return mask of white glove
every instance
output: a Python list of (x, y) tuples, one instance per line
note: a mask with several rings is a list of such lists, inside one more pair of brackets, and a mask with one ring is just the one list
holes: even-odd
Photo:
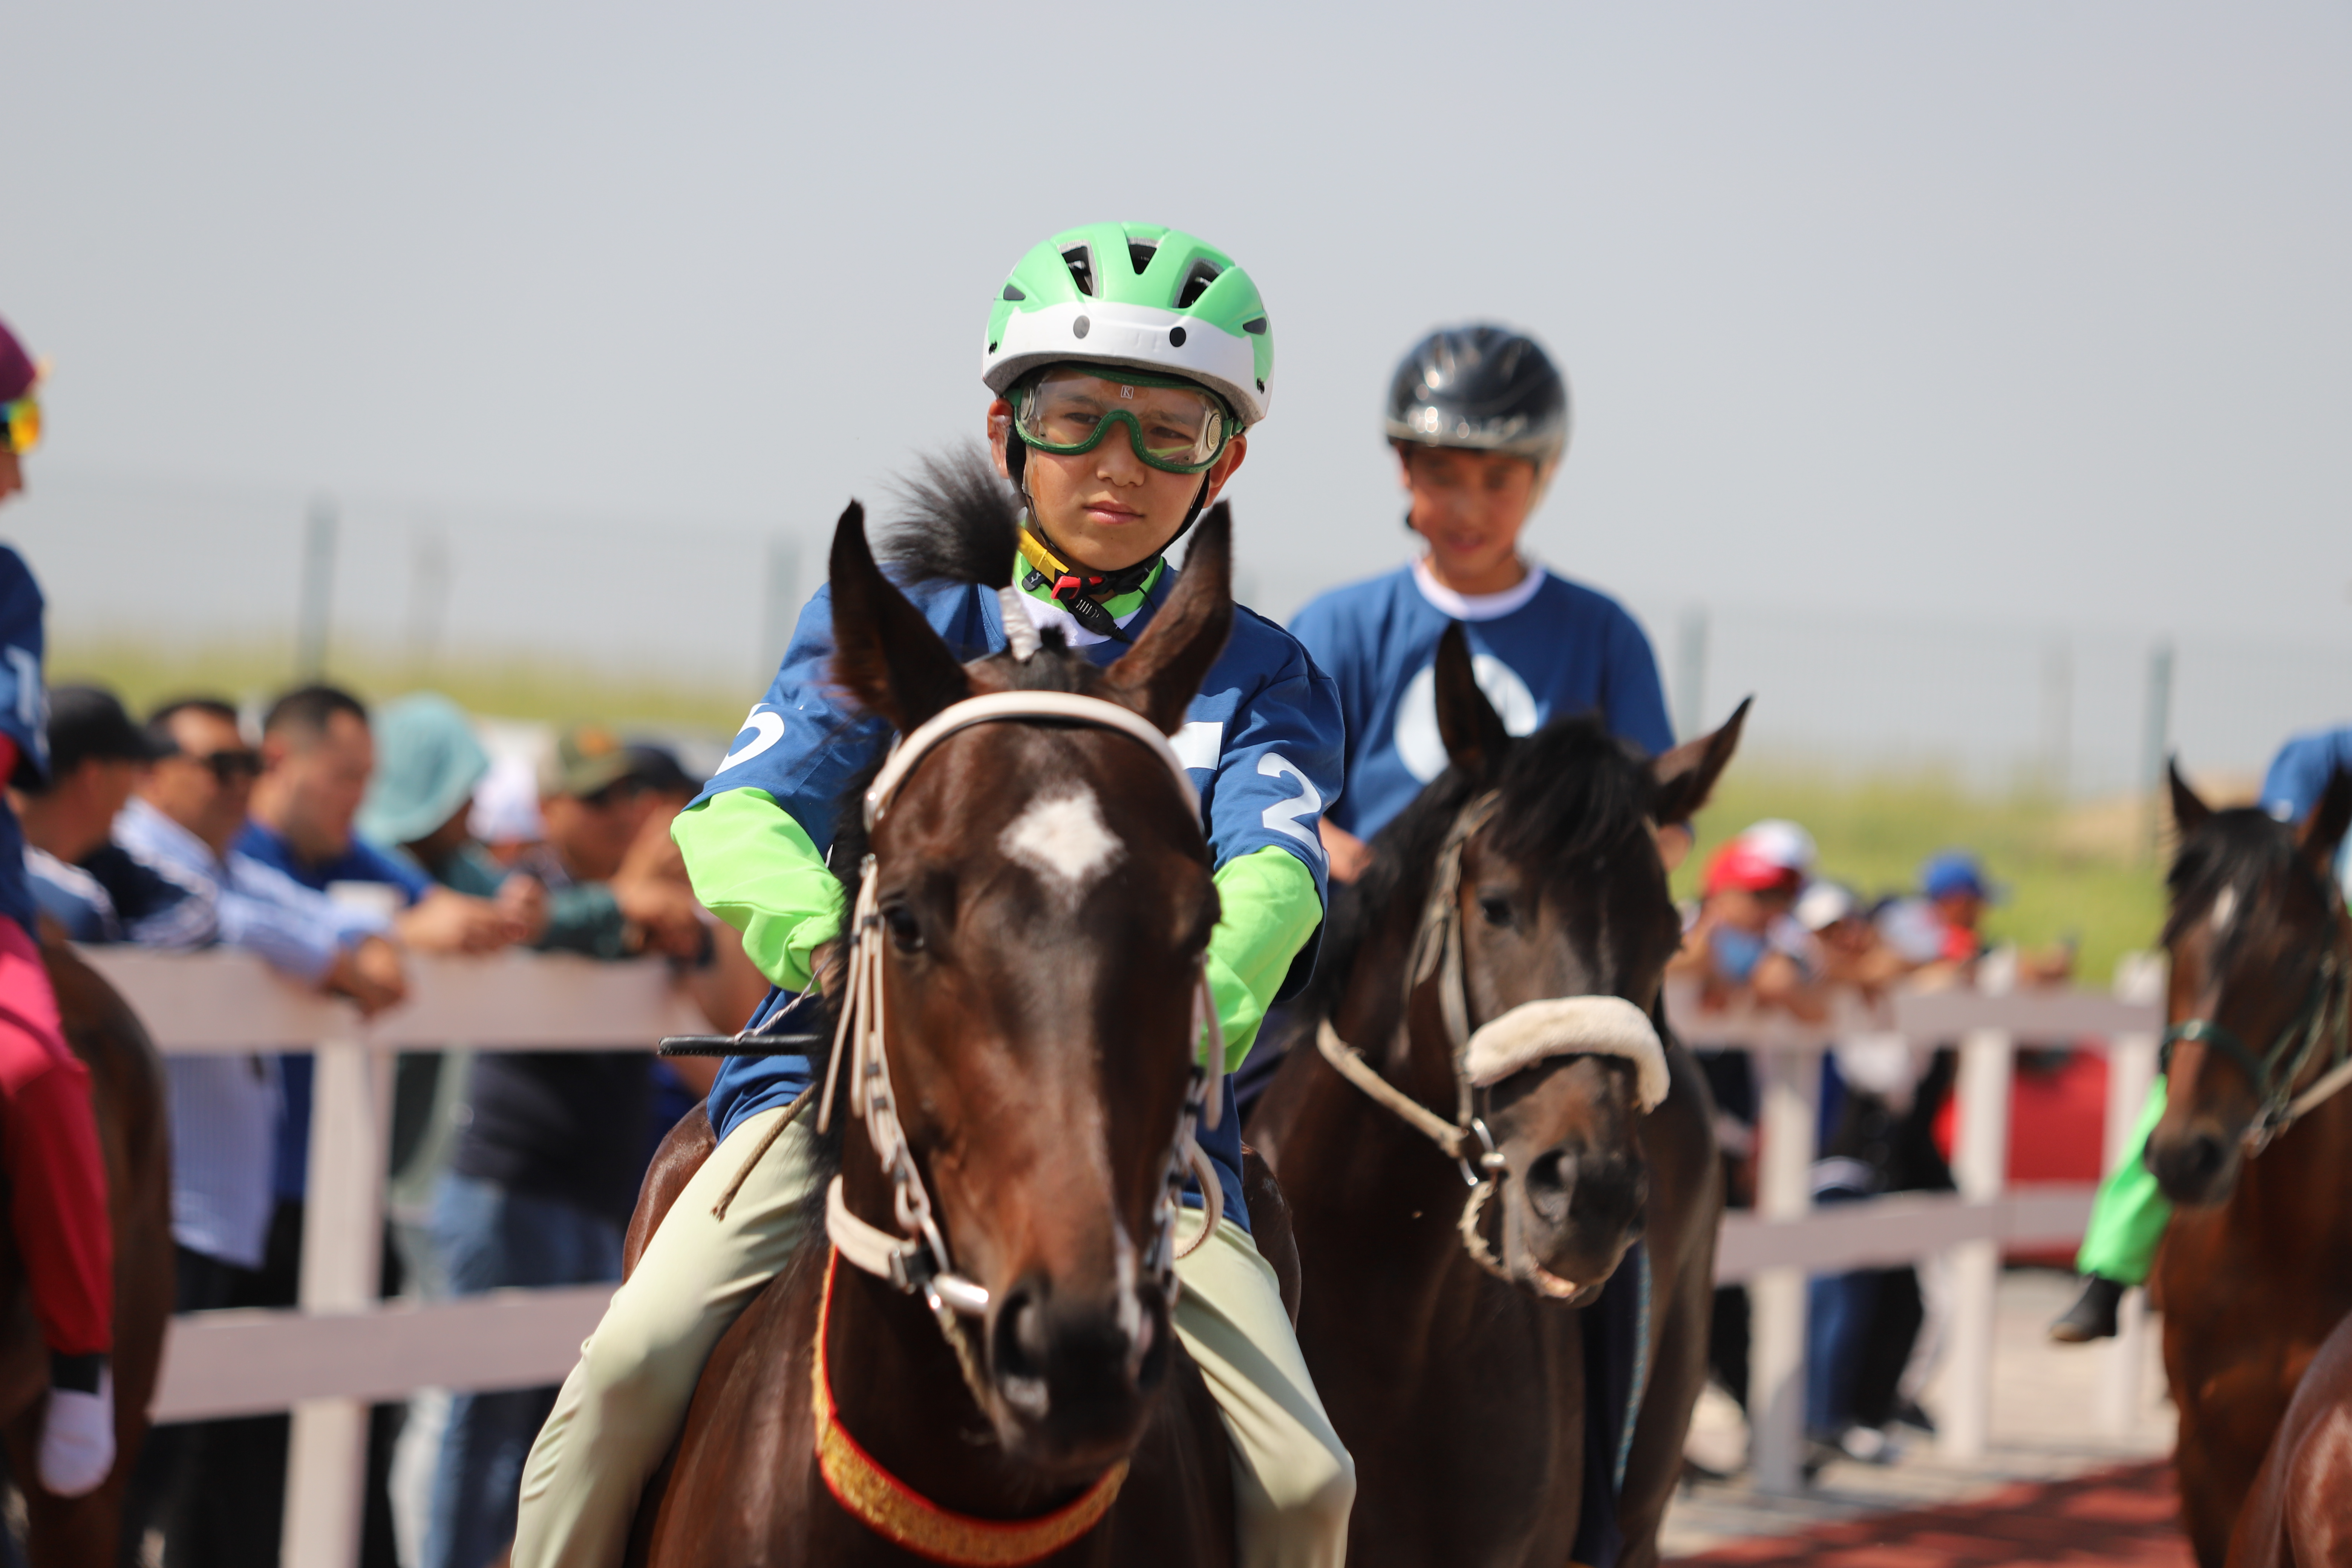
[(37, 1462), (39, 1482), (46, 1490), (64, 1498), (80, 1497), (98, 1489), (111, 1472), (116, 1456), (110, 1367), (101, 1373), (100, 1390), (95, 1394), (51, 1387), (42, 1432)]

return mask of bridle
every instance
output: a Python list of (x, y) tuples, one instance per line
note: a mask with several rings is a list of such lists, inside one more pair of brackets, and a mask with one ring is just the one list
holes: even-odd
[[(883, 933), (874, 855), (863, 860), (850, 928), (845, 994), (822, 1098), (818, 1131), (827, 1129), (845, 1054), (850, 1058), (848, 1094), (850, 1113), (861, 1115), (877, 1158), (892, 1184), (895, 1235), (849, 1212), (839, 1174), (830, 1184), (826, 1203), (827, 1235), (841, 1258), (903, 1291), (922, 1296), (953, 1352), (976, 1401), (986, 1408), (987, 1392), (977, 1352), (963, 1320), (985, 1315), (991, 1300), (987, 1289), (957, 1271), (896, 1107), (886, 1047)], [(1192, 984), (1192, 1037), (1199, 1042), (1167, 1164), (1159, 1223), (1143, 1261), (1173, 1304), (1178, 1288), (1174, 1263), (1202, 1245), (1222, 1218), (1222, 1188), (1194, 1134), (1201, 1124), (1214, 1128), (1222, 1100), (1211, 1092), (1223, 1069), (1223, 1040), (1202, 960)], [(1068, 693), (1013, 691), (969, 698), (950, 706), (898, 742), (864, 796), (864, 819), (869, 831), (884, 820), (897, 793), (919, 763), (948, 738), (977, 724), (1003, 721), (1056, 723), (1115, 731), (1145, 745), (1166, 765), (1192, 817), (1198, 819), (1200, 801), (1184, 766), (1161, 731), (1140, 715), (1107, 700)], [(1175, 1233), (1186, 1174), (1198, 1174), (1205, 1207), (1200, 1234), (1180, 1247)]]
[[(2239, 1036), (2208, 1016), (2187, 1018), (2166, 1028), (2159, 1051), (2159, 1071), (2168, 1071), (2176, 1043), (2195, 1043), (2217, 1050), (2238, 1066), (2256, 1090), (2261, 1106), (2242, 1140), (2248, 1157), (2257, 1155), (2296, 1121), (2352, 1082), (2352, 973), (2340, 950), (2344, 924), (2340, 914), (2335, 923), (2337, 943), (2324, 956), (2301, 1007), (2260, 1055), (2251, 1049)], [(2312, 1085), (2297, 1093), (2294, 1086), (2326, 1047), (2331, 1066)]]
[[(1408, 997), (1435, 973), (1456, 1090), (1455, 1118), (1451, 1123), (1392, 1084), (1356, 1048), (1340, 1038), (1328, 1015), (1318, 1023), (1317, 1045), (1323, 1057), (1347, 1080), (1427, 1138), (1456, 1163), (1469, 1192), (1456, 1226), (1467, 1255), (1486, 1273), (1509, 1281), (1510, 1269), (1487, 1243), (1480, 1227), (1484, 1211), (1507, 1174), (1507, 1166), (1479, 1109), (1480, 1098), (1503, 1079), (1542, 1058), (1575, 1054), (1612, 1054), (1633, 1058), (1638, 1068), (1641, 1110), (1650, 1111), (1667, 1095), (1667, 1068), (1654, 1026), (1634, 1004), (1612, 995), (1552, 998), (1522, 1005), (1473, 1031), (1464, 964), (1460, 897), (1461, 858), (1465, 844), (1492, 819), (1499, 805), (1499, 792), (1488, 791), (1462, 808), (1443, 843), (1418, 930), (1404, 990)], [(1505, 1207), (1506, 1247), (1517, 1211)]]

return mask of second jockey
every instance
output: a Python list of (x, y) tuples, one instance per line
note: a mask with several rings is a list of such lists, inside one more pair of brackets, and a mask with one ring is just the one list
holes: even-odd
[[(1244, 269), (1192, 236), (1155, 226), (1112, 224), (1066, 231), (1027, 253), (992, 301), (982, 365), (996, 464), (1027, 500), (1019, 580), (1032, 622), (1107, 665), (1151, 621), (1177, 577), (1164, 555), (1237, 469), (1267, 405), (1273, 344), (1257, 289)], [(812, 1079), (803, 1058), (731, 1058), (720, 1070), (708, 1110), (721, 1143), (678, 1196), (569, 1376), (525, 1468), (513, 1563), (520, 1568), (618, 1564), (644, 1486), (679, 1430), (705, 1362), (730, 1323), (800, 1246), (816, 1166), (805, 1118), (788, 1127), (765, 1158), (743, 1166)], [(1334, 690), (1293, 638), (1271, 622), (1238, 608), (1230, 642), (1192, 703), (1177, 748), (1200, 790), (1223, 914), (1209, 944), (1208, 970), (1232, 1064), (1244, 1053), (1321, 927), (1326, 863), (1317, 822), (1340, 784), (1341, 717)], [(824, 858), (845, 792), (890, 744), (890, 726), (845, 702), (831, 680), (832, 595), (820, 589), (803, 615), (775, 680), (710, 783), (673, 827), (699, 899), (743, 934), (745, 951), (775, 984), (763, 1020), (804, 989), (843, 928), (843, 895)], [(1181, 1261), (1175, 1326), (1221, 1409), (1233, 1452), (1241, 1562), (1254, 1568), (1337, 1568), (1344, 1560), (1355, 1469), (1321, 1407), (1268, 1267), (1251, 1240), (1239, 1178), (1239, 1121), (1229, 1104), (1217, 1130), (1202, 1137), (1223, 1188), (1224, 1217), (1211, 1244)], [(1008, 646), (995, 594), (966, 584), (916, 587), (912, 600), (951, 646), (998, 652)], [(733, 1182), (742, 1184), (717, 1218), (714, 1199)]]

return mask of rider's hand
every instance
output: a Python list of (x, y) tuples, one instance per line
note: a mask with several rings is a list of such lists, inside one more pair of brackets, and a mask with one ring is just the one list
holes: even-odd
[(1330, 879), (1344, 883), (1356, 882), (1371, 864), (1373, 854), (1368, 844), (1324, 818), (1318, 824), (1320, 837), (1328, 858)]
[(371, 1016), (405, 999), (406, 983), (398, 951), (386, 940), (378, 936), (370, 936), (339, 952), (324, 982), (325, 990), (346, 996), (357, 1004), (363, 1016)]
[(113, 1468), (116, 1454), (110, 1368), (101, 1373), (97, 1394), (52, 1386), (43, 1421), (36, 1465), (41, 1489), (64, 1499), (84, 1496), (100, 1487)]
[(813, 982), (820, 992), (827, 995), (832, 995), (841, 982), (842, 943), (836, 940), (821, 945), (811, 953), (810, 964)]

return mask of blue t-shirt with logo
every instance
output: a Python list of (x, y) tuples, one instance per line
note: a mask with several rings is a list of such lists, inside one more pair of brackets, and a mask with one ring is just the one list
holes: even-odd
[[(1341, 785), (1341, 710), (1332, 686), (1288, 632), (1238, 605), (1231, 638), (1189, 708), (1186, 725), (1171, 741), (1200, 795), (1204, 826), (1217, 868), (1272, 845), (1296, 857), (1312, 873), (1319, 900), (1325, 896), (1328, 861), (1318, 833), (1320, 812)], [(831, 680), (833, 612), (828, 586), (805, 606), (777, 677), (699, 798), (746, 786), (768, 792), (794, 819), (821, 853), (828, 850), (848, 787), (875, 764), (894, 738), (891, 725), (853, 703)], [(802, 1057), (729, 1058), (721, 1065), (709, 1101), (709, 1118), (721, 1139), (749, 1115), (790, 1102), (811, 1081), (813, 1064)], [(960, 658), (971, 659), (1006, 647), (1001, 605), (994, 591), (964, 584), (929, 583), (909, 588), (908, 595)], [(1240, 1134), (1228, 1088), (1226, 1110), (1216, 1131), (1201, 1130), (1201, 1145), (1218, 1169), (1228, 1217), (1248, 1224), (1239, 1180)], [(1175, 587), (1173, 568), (1161, 572), (1125, 630), (1139, 639)], [(1103, 666), (1128, 650), (1125, 644), (1106, 640), (1086, 644), (1080, 650)], [(1312, 937), (1294, 967), (1286, 995), (1306, 980), (1318, 940)], [(779, 991), (760, 1010), (762, 1023), (792, 1000)]]
[(1673, 737), (1653, 650), (1638, 622), (1612, 598), (1536, 567), (1516, 590), (1466, 600), (1445, 593), (1416, 564), (1323, 595), (1297, 613), (1290, 630), (1337, 685), (1346, 724), (1345, 790), (1327, 812), (1335, 825), (1360, 838), (1370, 838), (1448, 765), (1434, 708), (1434, 659), (1442, 634), (1457, 618), (1465, 623), (1478, 683), (1512, 735), (1527, 735), (1554, 719), (1597, 712), (1613, 734), (1634, 741), (1654, 755), (1671, 747)]

